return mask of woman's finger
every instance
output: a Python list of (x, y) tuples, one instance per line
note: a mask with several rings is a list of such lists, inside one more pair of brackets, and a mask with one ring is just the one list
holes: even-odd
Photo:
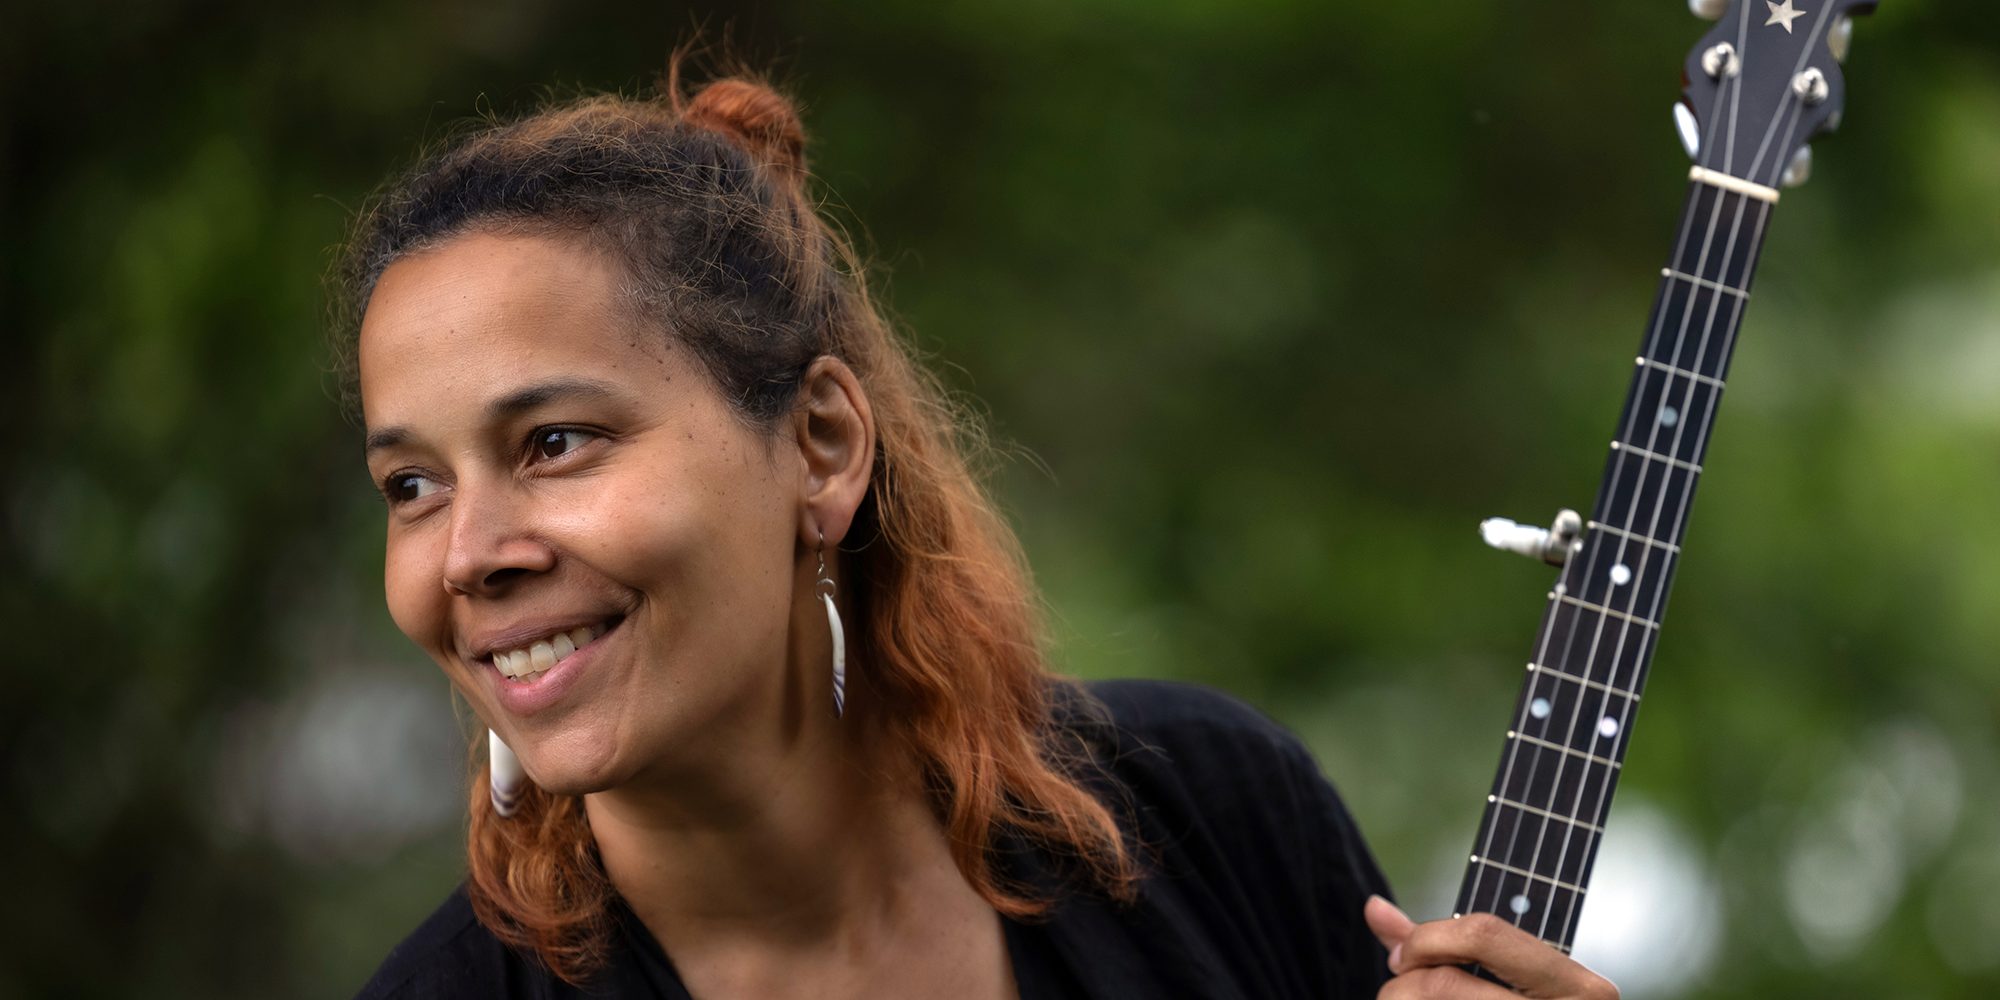
[(1377, 996), (1377, 1000), (1520, 1000), (1520, 994), (1476, 977), (1455, 966), (1439, 966), (1427, 968), (1416, 968), (1387, 982)]
[(1610, 982), (1533, 936), (1494, 915), (1481, 913), (1418, 925), (1402, 942), (1400, 956), (1402, 969), (1479, 964), (1524, 994), (1545, 997), (1575, 997), (1587, 1000), (1615, 1000), (1617, 992)]

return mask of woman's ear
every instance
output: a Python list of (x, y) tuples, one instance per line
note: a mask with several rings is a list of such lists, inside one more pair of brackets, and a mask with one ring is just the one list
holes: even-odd
[(802, 543), (816, 548), (823, 537), (827, 545), (841, 543), (870, 485), (876, 440), (872, 410), (858, 379), (846, 364), (832, 356), (822, 356), (809, 367), (802, 382), (800, 405), (792, 420), (797, 444), (804, 462), (804, 507), (800, 526)]

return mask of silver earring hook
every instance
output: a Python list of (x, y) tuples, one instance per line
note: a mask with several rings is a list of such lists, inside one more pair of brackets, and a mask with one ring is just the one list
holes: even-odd
[(820, 587), (824, 587), (824, 595), (830, 597), (836, 592), (836, 584), (828, 574), (824, 557), (824, 539), (823, 532), (818, 532), (819, 538), (819, 544), (815, 551), (818, 562), (818, 579), (815, 584), (815, 594), (821, 593)]

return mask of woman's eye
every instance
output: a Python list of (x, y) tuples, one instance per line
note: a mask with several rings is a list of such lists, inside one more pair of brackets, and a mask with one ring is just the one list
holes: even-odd
[(443, 487), (435, 481), (425, 476), (413, 474), (405, 474), (392, 477), (388, 480), (386, 492), (392, 502), (400, 503), (413, 501), (437, 492)]
[(549, 459), (555, 458), (579, 448), (594, 436), (588, 432), (577, 430), (558, 429), (539, 432), (536, 439), (535, 451), (539, 457)]

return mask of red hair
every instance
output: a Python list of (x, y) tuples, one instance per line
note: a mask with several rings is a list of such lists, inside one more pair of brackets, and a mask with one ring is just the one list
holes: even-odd
[[(818, 356), (836, 355), (854, 370), (875, 412), (879, 442), (872, 483), (841, 555), (862, 621), (851, 675), (878, 705), (868, 735), (917, 764), (961, 875), (999, 913), (1018, 918), (1043, 912), (1052, 901), (1006, 879), (996, 863), (1001, 834), (1015, 833), (1063, 860), (1083, 883), (1116, 899), (1132, 898), (1137, 869), (1113, 813), (1080, 784), (1074, 750), (1058, 745), (1051, 715), (1067, 684), (1045, 669), (1035, 599), (1019, 546), (967, 459), (985, 451), (979, 431), (913, 357), (875, 306), (850, 247), (808, 201), (804, 133), (794, 104), (764, 83), (722, 78), (684, 99), (672, 74), (660, 99), (588, 98), (479, 130), (423, 162), (370, 207), (348, 262), (349, 311), (357, 318), (382, 270), (400, 256), (479, 226), (551, 227), (601, 242), (621, 254), (668, 334), (691, 346), (721, 390), (748, 418), (770, 425), (795, 405), (802, 373)], [(605, 956), (614, 890), (603, 872), (582, 800), (529, 787), (511, 819), (494, 814), (483, 768), (473, 784), (468, 846), (470, 899), (481, 922), (504, 942), (535, 954), (557, 975), (575, 983)]]

